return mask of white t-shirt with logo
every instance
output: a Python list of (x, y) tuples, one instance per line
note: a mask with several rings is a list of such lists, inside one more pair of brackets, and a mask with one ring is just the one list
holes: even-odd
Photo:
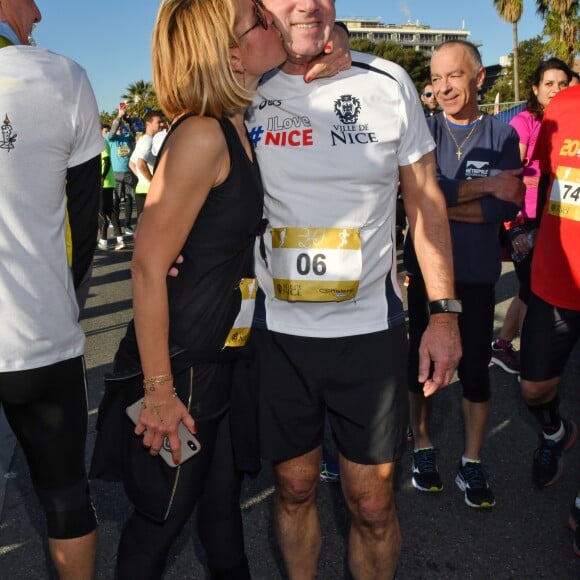
[(256, 148), (265, 187), (265, 217), (270, 224), (263, 237), (266, 259), (262, 255), (259, 242), (256, 246), (256, 270), (260, 285), (266, 296), (266, 320), (268, 329), (293, 335), (315, 337), (337, 337), (378, 332), (404, 322), (401, 294), (396, 277), (395, 208), (399, 177), (398, 167), (416, 162), (435, 147), (424, 117), (416, 89), (405, 71), (395, 64), (373, 56), (354, 52), (352, 68), (328, 79), (306, 84), (301, 75), (289, 75), (279, 71), (270, 74), (259, 87), (257, 97), (247, 116), (248, 131)]
[(77, 321), (78, 309), (71, 273), (67, 260), (65, 233), (65, 184), (67, 169), (82, 164), (100, 154), (104, 147), (96, 101), (85, 71), (73, 61), (44, 49), (28, 46), (10, 46), (0, 49), (0, 372), (38, 368), (78, 356), (84, 352), (84, 333)]

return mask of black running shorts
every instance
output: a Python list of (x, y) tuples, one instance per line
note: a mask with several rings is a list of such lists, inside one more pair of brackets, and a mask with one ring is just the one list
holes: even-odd
[(520, 356), (521, 378), (529, 381), (540, 382), (561, 376), (567, 361), (574, 347), (580, 339), (580, 311), (564, 309), (553, 306), (532, 293), (529, 302), (522, 330)]
[(408, 400), (406, 386), (407, 341), (405, 326), (399, 326), (392, 329), (371, 334), (334, 338), (301, 337), (254, 329), (252, 337), (256, 346), (260, 383), (260, 432), (262, 457), (277, 462), (300, 456), (322, 444), (326, 411), (339, 453), (352, 462), (371, 465), (392, 462), (402, 454), (408, 422)]

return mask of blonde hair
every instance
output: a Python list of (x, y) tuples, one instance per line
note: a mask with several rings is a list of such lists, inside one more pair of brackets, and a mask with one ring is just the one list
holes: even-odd
[(163, 0), (159, 10), (154, 28), (152, 42), (152, 63), (154, 87), (161, 107), (168, 118), (174, 118), (186, 112), (213, 117), (231, 116), (236, 110), (250, 105), (253, 93), (243, 88), (236, 79), (231, 66), (230, 47), (237, 46), (238, 40), (234, 32), (236, 9), (234, 0)]

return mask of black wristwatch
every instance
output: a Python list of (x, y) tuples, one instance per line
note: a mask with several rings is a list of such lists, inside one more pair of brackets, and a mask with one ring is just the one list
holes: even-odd
[(451, 313), (458, 314), (462, 312), (462, 304), (460, 300), (456, 299), (439, 299), (441, 300), (436, 300), (429, 303), (429, 312), (431, 315), (436, 314), (447, 313)]

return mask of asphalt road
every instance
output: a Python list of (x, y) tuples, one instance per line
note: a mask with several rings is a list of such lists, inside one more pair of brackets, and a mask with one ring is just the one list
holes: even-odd
[[(492, 408), (483, 456), (496, 497), (496, 508), (483, 511), (468, 508), (453, 482), (457, 463), (462, 451), (462, 427), (459, 386), (456, 382), (435, 397), (432, 436), (440, 449), (439, 466), (445, 486), (441, 494), (422, 494), (411, 487), (409, 470), (411, 445), (399, 466), (396, 495), (404, 541), (398, 579), (580, 579), (580, 560), (571, 551), (572, 536), (566, 525), (570, 506), (580, 483), (580, 443), (567, 454), (563, 479), (551, 489), (537, 492), (530, 483), (531, 457), (536, 441), (536, 430), (520, 400), (517, 379), (492, 366)], [(0, 420), (0, 502), (5, 495), (0, 522), (0, 580), (43, 580), (51, 578), (43, 536), (44, 525), (19, 446), (12, 454), (10, 438)], [(86, 332), (90, 414), (88, 452), (93, 447), (96, 412), (102, 393), (102, 380), (131, 314), (129, 261), (131, 254), (130, 245), (124, 251), (97, 252), (91, 292), (82, 322)], [(266, 467), (256, 479), (245, 482), (242, 498), (247, 547), (253, 576), (256, 580), (285, 579), (272, 535), (270, 516), (272, 485), (271, 473)], [(318, 492), (324, 545), (318, 575), (321, 580), (344, 578), (345, 539), (348, 532), (348, 520), (338, 484), (322, 484)], [(116, 548), (120, 530), (130, 508), (120, 485), (94, 481), (91, 486), (100, 522), (97, 579), (113, 579)], [(202, 551), (196, 541), (193, 521), (176, 545), (165, 576), (166, 580), (205, 579)], [(576, 352), (565, 376), (562, 389), (562, 410), (580, 422), (580, 352)], [(516, 287), (512, 268), (506, 267), (497, 289), (496, 332)]]

